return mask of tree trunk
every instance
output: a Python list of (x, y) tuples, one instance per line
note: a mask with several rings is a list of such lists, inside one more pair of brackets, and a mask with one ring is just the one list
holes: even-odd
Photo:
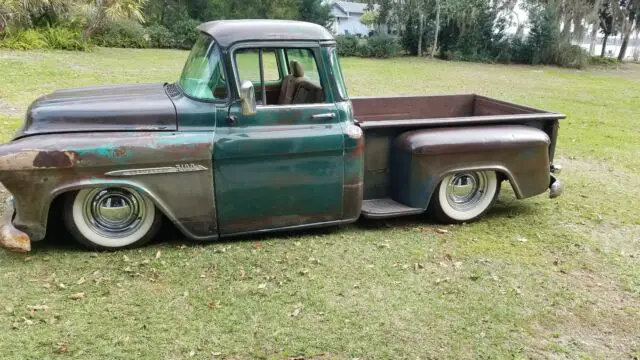
[(422, 47), (423, 41), (423, 27), (424, 17), (422, 13), (423, 12), (420, 12), (419, 17), (419, 27), (418, 42), (418, 46), (417, 51), (418, 57), (422, 57), (422, 53), (423, 45)]
[(605, 57), (606, 51), (607, 42), (609, 35), (607, 34), (605, 34), (603, 40), (602, 48), (600, 57)]
[(600, 25), (600, 19), (599, 12), (602, 5), (602, 0), (597, 0), (594, 2), (594, 6), (591, 13), (590, 13), (589, 17), (593, 19), (591, 34), (590, 43), (590, 47), (589, 54), (594, 57), (597, 43), (597, 36)]
[(590, 42), (589, 55), (594, 56), (595, 54), (597, 42), (597, 36), (599, 25), (598, 26), (598, 21), (597, 21), (592, 24), (592, 29), (590, 38)]
[(618, 60), (622, 62), (626, 56), (626, 53), (631, 34), (631, 30), (630, 30), (625, 33), (622, 44), (621, 45), (620, 51), (618, 55)]
[(563, 28), (561, 32), (562, 37), (565, 41), (569, 41), (571, 36), (571, 19), (569, 16), (569, 14), (565, 14), (565, 16), (563, 20)]
[(440, 0), (436, 0), (436, 15), (435, 32), (434, 39), (431, 51), (431, 58), (434, 58), (438, 44), (438, 40), (440, 24)]
[(102, 23), (106, 16), (105, 10), (102, 8), (98, 8), (93, 22), (90, 18), (83, 32), (83, 40), (88, 42), (95, 31)]

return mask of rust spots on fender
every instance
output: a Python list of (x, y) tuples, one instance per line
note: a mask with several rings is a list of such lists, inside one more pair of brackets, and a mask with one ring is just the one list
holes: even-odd
[(33, 162), (33, 166), (37, 168), (69, 168), (73, 166), (76, 157), (75, 153), (67, 151), (40, 151), (34, 158)]

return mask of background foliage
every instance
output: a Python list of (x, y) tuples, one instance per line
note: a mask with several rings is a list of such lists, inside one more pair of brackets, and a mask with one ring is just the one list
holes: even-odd
[[(415, 56), (431, 55), (445, 59), (463, 61), (538, 64), (553, 64), (569, 67), (581, 68), (591, 63), (605, 64), (609, 62), (590, 59), (596, 53), (594, 39), (589, 53), (572, 43), (581, 40), (590, 28), (592, 40), (600, 32), (605, 38), (600, 56), (604, 56), (608, 36), (621, 35), (623, 39), (622, 48), (617, 55), (619, 60), (624, 59), (631, 36), (640, 32), (640, 0), (365, 0), (369, 3), (362, 20), (372, 29), (370, 37), (339, 36), (337, 40), (343, 56), (377, 57), (384, 58), (405, 54)], [(330, 28), (333, 23), (329, 5), (319, 0), (19, 0), (0, 0), (0, 46), (16, 49), (46, 48), (50, 49), (85, 50), (93, 46), (142, 48), (146, 47), (189, 49), (196, 39), (195, 27), (202, 22), (220, 19), (254, 18), (293, 19), (313, 22)], [(528, 13), (527, 19), (518, 19), (523, 10)]]

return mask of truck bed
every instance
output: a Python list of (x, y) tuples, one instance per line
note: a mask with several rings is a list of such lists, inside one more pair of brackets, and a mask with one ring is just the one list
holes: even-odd
[(448, 126), (482, 124), (499, 123), (520, 123), (535, 120), (557, 120), (566, 117), (561, 114), (549, 112), (473, 94), (463, 95), (421, 96), (399, 97), (365, 97), (353, 98), (354, 117), (358, 120), (362, 129), (393, 127), (403, 127), (407, 128), (420, 127)]
[[(473, 94), (461, 95), (395, 97), (368, 97), (352, 98), (355, 118), (365, 133), (365, 161), (363, 213), (367, 213), (371, 217), (375, 217), (380, 212), (389, 213), (388, 209), (392, 204), (396, 212), (413, 212), (413, 208), (396, 209), (400, 204), (393, 204), (391, 198), (390, 157), (395, 139), (406, 131), (424, 128), (461, 127), (507, 124), (517, 124), (533, 127), (543, 131), (550, 137), (549, 159), (553, 161), (559, 124), (558, 120), (564, 118), (562, 114), (545, 111)], [(381, 204), (386, 207), (381, 210)]]

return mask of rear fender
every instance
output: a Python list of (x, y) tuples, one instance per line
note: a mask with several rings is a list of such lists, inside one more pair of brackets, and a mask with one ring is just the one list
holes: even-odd
[(392, 198), (409, 206), (426, 209), (433, 193), (444, 177), (452, 173), (475, 170), (494, 170), (509, 180), (516, 195), (520, 199), (530, 197), (546, 191), (549, 185), (549, 138), (543, 131), (530, 127), (514, 125), (428, 129), (413, 131), (402, 134), (396, 140), (392, 151), (391, 178)]

